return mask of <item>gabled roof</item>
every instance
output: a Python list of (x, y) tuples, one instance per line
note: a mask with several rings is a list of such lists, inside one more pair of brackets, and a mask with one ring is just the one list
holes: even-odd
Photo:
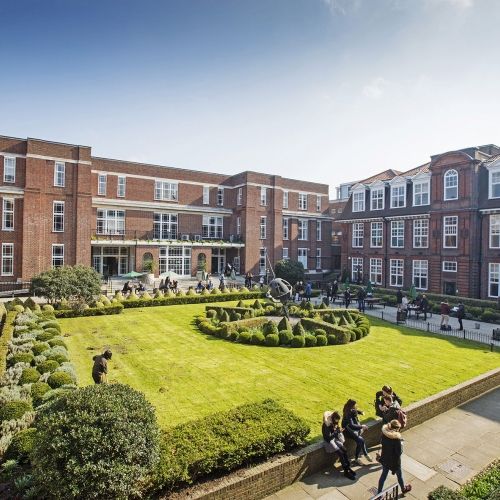
[(401, 173), (402, 172), (391, 169), (389, 169), (384, 171), (361, 181), (360, 182), (360, 183), (367, 184), (371, 184), (377, 181), (386, 181), (391, 179), (401, 174)]
[(424, 173), (428, 173), (430, 171), (429, 166), (430, 168), (430, 162), (427, 163), (409, 170), (403, 173), (402, 176), (408, 177), (412, 177), (416, 175)]

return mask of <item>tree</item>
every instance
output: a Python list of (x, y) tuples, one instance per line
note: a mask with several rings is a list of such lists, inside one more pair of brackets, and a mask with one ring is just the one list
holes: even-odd
[(287, 259), (278, 261), (275, 266), (275, 271), (276, 277), (281, 278), (287, 281), (293, 285), (299, 281), (304, 281), (304, 268), (302, 263), (297, 261)]

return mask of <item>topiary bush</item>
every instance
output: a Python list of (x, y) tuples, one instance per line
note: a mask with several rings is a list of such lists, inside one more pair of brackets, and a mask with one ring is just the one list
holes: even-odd
[(43, 395), (49, 391), (51, 387), (47, 383), (43, 382), (37, 382), (32, 384), (31, 389), (31, 396), (33, 401), (33, 405), (36, 407), (43, 403)]
[(34, 359), (34, 355), (30, 352), (20, 352), (22, 353), (17, 353), (7, 360), (7, 367), (11, 367), (20, 362), (25, 363), (31, 364), (32, 363)]
[(55, 337), (59, 335), (59, 332), (53, 331), (44, 331), (38, 334), (37, 333), (36, 338), (38, 342), (47, 342)]
[(241, 332), (238, 339), (240, 343), (248, 344), (250, 343), (252, 338), (252, 334), (250, 332), (246, 331), (242, 332)]
[(51, 374), (47, 380), (48, 385), (53, 389), (59, 388), (64, 385), (74, 384), (74, 379), (67, 373), (62, 371), (58, 371)]
[(287, 317), (283, 317), (278, 324), (278, 329), (279, 331), (286, 330), (291, 331), (292, 329), (291, 325)]
[(40, 377), (40, 373), (38, 372), (36, 368), (31, 368), (31, 367), (23, 370), (23, 371), (18, 384), (21, 385), (27, 384), (34, 383), (38, 381)]
[(293, 333), (289, 330), (281, 330), (279, 333), (279, 339), (280, 345), (289, 345), (294, 336)]
[(328, 345), (333, 345), (337, 344), (337, 339), (335, 335), (333, 334), (328, 334), (327, 337)]
[(315, 336), (310, 334), (306, 334), (304, 338), (305, 338), (305, 346), (308, 347), (314, 347), (317, 345), (317, 341)]
[(279, 332), (277, 324), (273, 321), (269, 321), (263, 325), (262, 328), (262, 332), (265, 336), (273, 334), (274, 335), (278, 335)]
[(326, 346), (328, 342), (327, 340), (327, 336), (325, 335), (316, 335), (317, 346)]
[(292, 330), (294, 336), (304, 336), (306, 333), (301, 321), (299, 320), (294, 326)]
[(318, 329), (315, 330), (314, 333), (315, 336), (325, 336), (326, 338), (326, 331), (323, 329), (318, 328)]
[(6, 460), (16, 460), (18, 463), (23, 464), (29, 462), (29, 456), (32, 451), (36, 429), (34, 428), (28, 428), (15, 434), (5, 453), (4, 458)]
[(299, 335), (294, 335), (290, 343), (291, 347), (296, 348), (300, 348), (305, 347), (305, 336)]
[(48, 345), (51, 347), (60, 346), (65, 348), (66, 349), (67, 349), (67, 345), (62, 338), (54, 338), (48, 341)]
[(462, 495), (457, 491), (452, 490), (446, 486), (442, 485), (437, 488), (429, 493), (427, 498), (430, 500), (465, 500), (466, 497)]
[(32, 349), (31, 349), (35, 357), (41, 354), (50, 348), (50, 345), (46, 342), (36, 342), (35, 344), (34, 342)]
[(61, 364), (69, 361), (68, 357), (65, 355), (61, 353), (53, 353), (48, 356), (47, 355), (47, 360), (52, 360), (58, 362), (58, 364)]
[(7, 402), (0, 407), (0, 423), (5, 421), (12, 420), (16, 420), (20, 418), (27, 412), (33, 410), (32, 406), (29, 402), (22, 400), (24, 401), (13, 401)]
[(37, 420), (37, 430), (31, 455), (34, 485), (44, 494), (52, 498), (132, 498), (142, 496), (158, 463), (159, 455), (159, 432), (153, 408), (141, 393), (121, 384), (105, 384), (85, 387), (66, 394), (39, 409)]
[(265, 345), (266, 345), (270, 347), (275, 347), (279, 346), (280, 342), (279, 335), (277, 334), (270, 334), (265, 337)]
[(257, 332), (252, 334), (251, 343), (254, 345), (263, 345), (265, 341), (265, 337), (263, 333), (259, 332)]
[(38, 365), (36, 368), (40, 374), (46, 373), (48, 372), (52, 373), (53, 372), (60, 366), (58, 362), (54, 360), (46, 360)]

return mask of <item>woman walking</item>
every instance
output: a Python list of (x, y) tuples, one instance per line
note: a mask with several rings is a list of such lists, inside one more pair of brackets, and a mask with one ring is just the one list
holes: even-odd
[(349, 399), (344, 406), (343, 411), (342, 427), (345, 429), (346, 436), (354, 440), (356, 444), (355, 458), (353, 462), (354, 465), (361, 465), (359, 458), (362, 452), (369, 462), (373, 462), (373, 459), (369, 456), (364, 438), (363, 439), (362, 434), (367, 428), (367, 426), (360, 423), (358, 416), (363, 414), (363, 412), (357, 409), (356, 402), (355, 400)]

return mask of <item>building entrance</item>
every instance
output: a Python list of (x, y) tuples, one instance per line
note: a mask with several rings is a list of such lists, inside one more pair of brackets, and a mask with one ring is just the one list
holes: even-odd
[(129, 248), (116, 246), (117, 247), (92, 247), (92, 264), (95, 270), (103, 276), (106, 277), (116, 276), (128, 273), (129, 263)]

